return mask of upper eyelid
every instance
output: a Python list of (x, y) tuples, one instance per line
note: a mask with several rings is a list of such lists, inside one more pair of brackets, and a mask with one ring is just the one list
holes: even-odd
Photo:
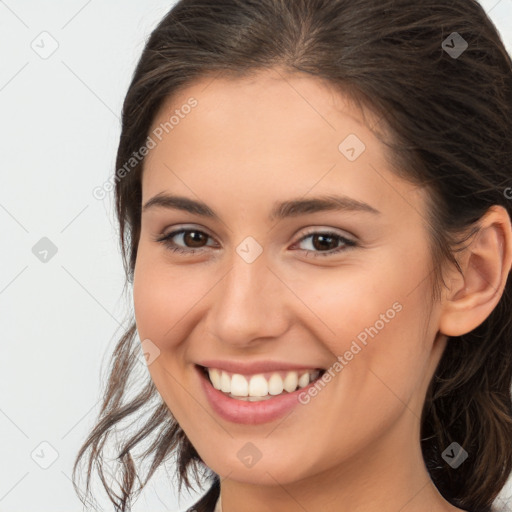
[(308, 231), (304, 232), (298, 240), (302, 240), (303, 238), (311, 235), (320, 233), (321, 234), (329, 233), (333, 234), (342, 238), (346, 238), (351, 240), (356, 241), (356, 236), (346, 231), (333, 228), (321, 228), (317, 227), (306, 230)]

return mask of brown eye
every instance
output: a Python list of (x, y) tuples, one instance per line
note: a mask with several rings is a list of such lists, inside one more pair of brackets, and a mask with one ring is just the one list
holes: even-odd
[(208, 245), (206, 244), (210, 236), (203, 232), (195, 229), (181, 229), (172, 232), (155, 240), (162, 243), (173, 251), (184, 253), (193, 253), (197, 250), (201, 250)]
[(203, 233), (199, 231), (193, 231), (189, 230), (191, 231), (184, 232), (183, 240), (187, 246), (195, 248), (196, 247), (201, 247), (202, 242), (206, 241), (209, 237)]
[(327, 235), (320, 234), (315, 234), (312, 239), (313, 241), (312, 245), (315, 249), (320, 250), (327, 250), (336, 249), (338, 246), (338, 241), (335, 237)]
[(333, 232), (320, 232), (316, 231), (305, 236), (299, 241), (299, 244), (310, 238), (312, 243), (308, 244), (311, 248), (301, 249), (309, 253), (313, 253), (313, 256), (329, 256), (356, 246), (356, 242), (338, 234)]

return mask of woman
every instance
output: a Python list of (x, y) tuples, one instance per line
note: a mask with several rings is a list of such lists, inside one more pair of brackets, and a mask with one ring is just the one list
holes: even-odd
[[(191, 487), (188, 470), (211, 479), (211, 488), (192, 510), (233, 512), (260, 511), (488, 511), (503, 506), (496, 498), (512, 472), (512, 382), (511, 263), (512, 63), (493, 24), (475, 0), (410, 0), (180, 0), (154, 30), (144, 50), (125, 99), (115, 179), (117, 212), (127, 277), (133, 285), (135, 321), (116, 346), (100, 419), (81, 449), (74, 467), (90, 449), (87, 491), (93, 462), (102, 476), (103, 445), (122, 419), (140, 419), (145, 407), (150, 415), (117, 451), (120, 493), (102, 480), (116, 510), (126, 510), (159, 465), (175, 455), (181, 483)], [(148, 476), (137, 490), (132, 487), (140, 472), (131, 456), (145, 439), (152, 440), (140, 459), (152, 458)], [(139, 367), (141, 346), (149, 372), (148, 382), (133, 399), (125, 396)]]

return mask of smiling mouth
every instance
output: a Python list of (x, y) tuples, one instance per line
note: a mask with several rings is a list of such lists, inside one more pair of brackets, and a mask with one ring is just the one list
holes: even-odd
[(303, 370), (277, 371), (247, 375), (238, 374), (215, 368), (208, 368), (203, 366), (197, 365), (213, 387), (231, 398), (244, 401), (257, 401), (268, 400), (281, 395), (292, 393), (320, 379), (326, 371), (325, 369), (315, 368)]

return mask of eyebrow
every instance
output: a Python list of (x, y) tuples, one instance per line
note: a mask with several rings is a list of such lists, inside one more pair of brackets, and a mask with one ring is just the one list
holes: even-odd
[[(300, 198), (275, 203), (268, 218), (272, 221), (277, 219), (280, 220), (290, 217), (296, 217), (302, 215), (327, 211), (351, 211), (366, 212), (374, 214), (382, 213), (366, 203), (346, 196), (332, 195), (326, 195), (318, 197), (306, 199)], [(155, 207), (170, 209), (176, 209), (220, 221), (219, 216), (203, 202), (198, 201), (182, 196), (172, 195), (161, 193), (148, 200), (142, 208), (143, 212)]]

